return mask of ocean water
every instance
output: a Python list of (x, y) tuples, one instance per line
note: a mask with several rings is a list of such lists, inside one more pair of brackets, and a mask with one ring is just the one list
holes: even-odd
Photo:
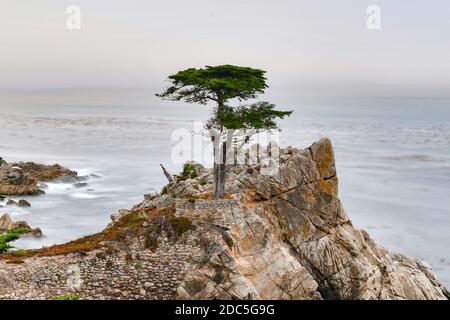
[[(20, 248), (35, 248), (63, 242), (102, 230), (110, 220), (109, 216), (122, 208), (129, 208), (143, 199), (143, 194), (160, 189), (166, 182), (158, 164), (163, 163), (172, 172), (179, 171), (180, 165), (171, 162), (171, 152), (176, 142), (171, 140), (172, 132), (181, 128), (192, 130), (194, 121), (206, 120), (210, 112), (207, 107), (159, 100), (153, 95), (158, 89), (68, 89), (48, 90), (4, 90), (0, 92), (0, 156), (9, 161), (34, 161), (48, 164), (57, 163), (78, 171), (82, 175), (95, 174), (87, 180), (88, 186), (77, 188), (68, 183), (49, 183), (44, 196), (22, 197), (32, 203), (32, 208), (0, 207), (0, 213), (9, 213), (16, 219), (26, 220), (34, 227), (40, 227), (46, 236), (41, 239), (23, 238), (14, 244)], [(280, 144), (305, 147), (324, 136), (329, 136), (333, 141), (337, 163), (340, 197), (355, 225), (368, 230), (372, 237), (390, 250), (421, 258), (428, 262), (443, 281), (450, 287), (450, 100), (441, 99), (373, 98), (306, 98), (294, 89), (271, 89), (265, 98), (283, 108), (295, 111), (291, 118), (281, 121)]]

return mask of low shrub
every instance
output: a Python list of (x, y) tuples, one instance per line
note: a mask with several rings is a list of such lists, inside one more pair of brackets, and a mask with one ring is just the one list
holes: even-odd
[(181, 174), (177, 176), (177, 180), (178, 182), (187, 180), (188, 179), (192, 179), (197, 177), (198, 175), (198, 173), (193, 163), (188, 162), (183, 165), (183, 170)]
[(5, 252), (9, 249), (14, 248), (9, 243), (19, 239), (22, 234), (30, 232), (30, 228), (17, 228), (0, 235), (0, 254)]
[(194, 228), (191, 220), (185, 217), (178, 217), (172, 214), (167, 216), (163, 215), (153, 217), (150, 224), (150, 231), (145, 237), (145, 247), (153, 251), (155, 251), (160, 243), (159, 237), (164, 230), (169, 240), (174, 242), (181, 238), (184, 233)]
[(79, 300), (80, 298), (79, 296), (69, 295), (65, 296), (59, 296), (54, 298), (54, 300)]

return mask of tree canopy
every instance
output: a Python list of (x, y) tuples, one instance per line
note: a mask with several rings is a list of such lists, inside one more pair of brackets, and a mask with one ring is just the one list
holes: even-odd
[(200, 69), (190, 68), (167, 77), (173, 84), (161, 94), (156, 95), (160, 97), (176, 101), (183, 100), (190, 103), (194, 102), (196, 103), (205, 104), (209, 101), (215, 101), (221, 106), (228, 100), (236, 98), (241, 101), (255, 98), (259, 94), (263, 93), (267, 86), (266, 84), (265, 71), (246, 67), (228, 65), (208, 66)]
[(292, 111), (285, 111), (275, 110), (275, 105), (268, 102), (259, 102), (249, 105), (245, 105), (234, 108), (230, 107), (226, 107), (222, 113), (218, 115), (217, 119), (226, 129), (264, 129), (269, 130), (278, 128), (275, 119), (279, 118), (283, 119), (283, 118), (292, 114)]

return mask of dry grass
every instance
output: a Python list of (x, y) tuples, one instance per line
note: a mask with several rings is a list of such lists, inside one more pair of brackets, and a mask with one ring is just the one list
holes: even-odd
[[(194, 201), (197, 200), (213, 200), (215, 199), (213, 193), (211, 192), (205, 192), (200, 194), (194, 195), (187, 195), (182, 197), (182, 199)], [(227, 194), (226, 194), (220, 199), (233, 199), (233, 195), (235, 194), (229, 193)]]
[[(145, 230), (142, 225), (146, 219), (158, 216), (167, 216), (175, 212), (175, 208), (173, 205), (171, 208), (159, 209), (132, 211), (114, 223), (111, 227), (107, 228), (101, 232), (91, 235), (63, 244), (31, 250), (21, 250), (20, 258), (11, 252), (0, 255), (0, 260), (5, 260), (9, 263), (22, 263), (24, 258), (34, 257), (65, 255), (72, 253), (85, 253), (104, 246), (100, 245), (104, 242), (113, 242), (126, 243), (128, 237), (135, 237), (143, 234)], [(106, 244), (106, 250), (111, 251), (111, 247)]]

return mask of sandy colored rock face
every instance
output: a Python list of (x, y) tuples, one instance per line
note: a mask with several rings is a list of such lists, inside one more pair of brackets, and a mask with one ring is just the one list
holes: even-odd
[(31, 178), (33, 178), (39, 181), (44, 181), (42, 182), (54, 180), (63, 177), (77, 177), (77, 172), (71, 170), (63, 167), (58, 164), (50, 165), (45, 165), (39, 164), (32, 162), (20, 162), (18, 163), (14, 163), (10, 166), (15, 166), (21, 168), (22, 171)]
[(0, 166), (0, 193), (8, 195), (21, 195), (36, 194), (40, 192), (37, 180), (27, 175), (18, 167), (6, 165)]
[(57, 164), (49, 166), (38, 164), (31, 162), (20, 162), (18, 163), (4, 164), (0, 166), (0, 194), (13, 195), (30, 195), (42, 193), (43, 191), (39, 189), (38, 181), (48, 181), (63, 177), (76, 177), (77, 173), (61, 166)]
[(41, 229), (39, 228), (32, 229), (28, 224), (27, 222), (23, 221), (12, 221), (11, 217), (7, 214), (4, 214), (0, 216), (0, 234), (3, 233), (19, 228), (29, 230), (29, 232), (26, 232), (22, 234), (25, 235), (30, 235), (38, 238), (42, 236), (43, 235)]
[[(447, 299), (449, 294), (426, 264), (397, 254), (391, 254), (372, 240), (366, 232), (354, 228), (338, 197), (338, 186), (333, 149), (329, 139), (322, 139), (307, 149), (294, 152), (281, 165), (278, 177), (269, 177), (256, 174), (240, 175), (232, 180), (241, 185), (239, 206), (228, 212), (218, 207), (214, 223), (227, 228), (234, 242), (233, 249), (222, 252), (217, 257), (226, 255), (227, 259), (214, 259), (200, 269), (193, 270), (185, 279), (178, 291), (178, 298), (212, 298), (224, 295), (224, 288), (243, 288), (238, 292), (234, 292), (232, 296), (243, 298), (247, 296), (271, 299)], [(194, 214), (198, 218), (211, 216), (212, 208), (202, 215), (198, 207), (178, 211), (183, 215), (189, 216)], [(215, 284), (211, 280), (214, 270), (221, 270), (229, 280), (224, 283)], [(203, 286), (198, 284), (203, 278)], [(204, 289), (195, 291), (191, 288)]]
[[(128, 237), (100, 242), (94, 250), (83, 254), (75, 252), (68, 255), (24, 258), (21, 264), (13, 265), (0, 261), (0, 298), (13, 299), (50, 299), (58, 295), (77, 294), (83, 299), (373, 299), (448, 299), (449, 294), (426, 263), (422, 261), (391, 253), (374, 242), (366, 231), (354, 228), (338, 197), (338, 183), (332, 146), (329, 139), (323, 139), (304, 150), (292, 148), (281, 151), (281, 163), (278, 176), (261, 176), (260, 171), (243, 167), (229, 168), (226, 199), (214, 200), (208, 197), (212, 188), (209, 170), (203, 170), (201, 177), (168, 186), (163, 195), (148, 195), (144, 201), (130, 210), (124, 210), (113, 216), (113, 221), (102, 234), (108, 234), (110, 230), (124, 221), (130, 221), (136, 229)], [(186, 219), (195, 225), (178, 238), (170, 240), (155, 221), (175, 221), (173, 217)], [(153, 249), (147, 246), (149, 234), (158, 236), (150, 239)], [(163, 212), (173, 214), (169, 219)]]

